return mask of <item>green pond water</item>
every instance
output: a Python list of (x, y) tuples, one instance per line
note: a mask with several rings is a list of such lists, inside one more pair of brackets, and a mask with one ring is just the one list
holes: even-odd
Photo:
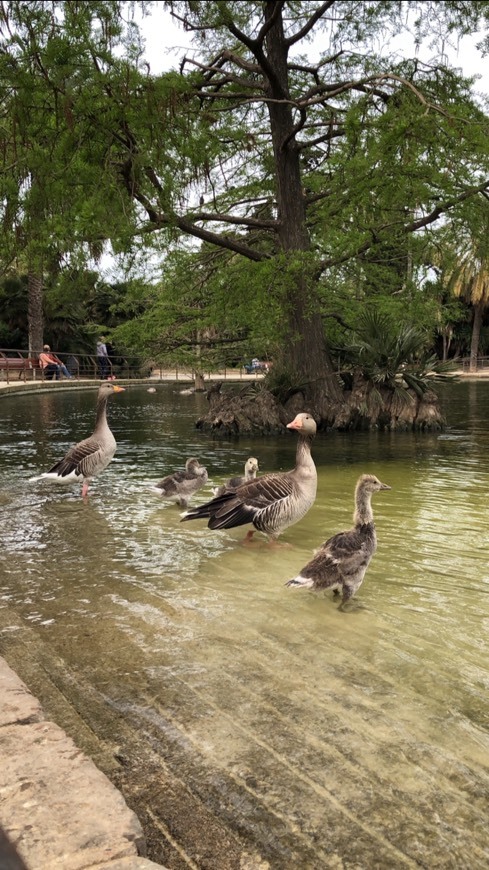
[[(92, 485), (88, 505), (80, 497), (80, 488), (27, 482), (93, 429), (96, 389), (1, 397), (0, 406), (0, 650), (57, 720), (126, 792), (149, 832), (150, 856), (170, 868), (486, 868), (489, 864), (489, 565), (489, 382), (462, 382), (442, 387), (442, 402), (448, 425), (442, 434), (320, 434), (312, 450), (318, 470), (318, 497), (308, 516), (281, 536), (288, 546), (271, 548), (259, 533), (250, 547), (241, 544), (248, 527), (222, 532), (210, 532), (204, 522), (180, 523), (180, 507), (161, 501), (149, 487), (194, 454), (209, 469), (209, 482), (192, 503), (208, 500), (213, 486), (240, 472), (248, 455), (257, 456), (261, 472), (291, 469), (297, 441), (292, 433), (265, 439), (217, 440), (196, 431), (194, 422), (207, 405), (202, 395), (182, 396), (173, 385), (129, 387), (109, 402), (109, 422), (119, 444), (115, 460)], [(354, 483), (363, 472), (372, 472), (393, 489), (373, 497), (379, 547), (358, 595), (363, 607), (351, 613), (340, 613), (332, 596), (283, 586), (306, 564), (315, 548), (330, 535), (351, 525)]]

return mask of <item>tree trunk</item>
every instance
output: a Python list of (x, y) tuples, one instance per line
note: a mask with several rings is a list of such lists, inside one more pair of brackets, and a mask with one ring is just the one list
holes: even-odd
[(484, 307), (483, 303), (479, 302), (474, 305), (474, 311), (471, 342), (470, 355), (469, 372), (477, 372), (477, 363), (479, 351), (479, 346), (483, 315)]
[(206, 388), (205, 386), (204, 375), (201, 371), (194, 371), (194, 388), (196, 392), (204, 392)]
[(43, 284), (42, 273), (40, 269), (29, 268), (28, 275), (28, 345), (29, 355), (41, 353), (44, 341), (43, 336), (44, 328), (43, 305)]
[(442, 340), (442, 359), (444, 362), (448, 360), (451, 345), (453, 336), (453, 328), (449, 325), (445, 325), (440, 331), (441, 336)]
[[(282, 349), (281, 359), (274, 361), (274, 368), (288, 371), (293, 382), (303, 393), (306, 406), (323, 425), (331, 424), (342, 402), (340, 384), (334, 371), (326, 343), (318, 296), (307, 255), (311, 247), (307, 225), (299, 155), (295, 142), (294, 121), (288, 97), (287, 51), (281, 16), (278, 17), (266, 36), (267, 56), (272, 73), (268, 79), (266, 89), (269, 97), (268, 108), (276, 170), (276, 190), (279, 225), (278, 237), (281, 249), (288, 257), (288, 275), (294, 275), (287, 288), (288, 306), (288, 319), (285, 325), (288, 340)], [(275, 2), (266, 2), (265, 16), (268, 21), (274, 13)]]

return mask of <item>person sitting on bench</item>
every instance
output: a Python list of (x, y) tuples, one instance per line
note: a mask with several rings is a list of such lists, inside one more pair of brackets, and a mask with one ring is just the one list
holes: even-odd
[(49, 380), (53, 379), (53, 375), (57, 381), (60, 379), (60, 372), (65, 376), (63, 377), (72, 378), (73, 376), (54, 353), (51, 353), (49, 345), (45, 344), (43, 347), (43, 351), (39, 357), (39, 363), (45, 379)]

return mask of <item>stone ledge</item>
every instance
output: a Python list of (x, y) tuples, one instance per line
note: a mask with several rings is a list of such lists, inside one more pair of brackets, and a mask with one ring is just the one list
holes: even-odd
[(4, 661), (0, 658), (0, 752), (2, 760), (0, 767), (0, 824), (29, 870), (148, 870), (161, 867), (145, 858), (145, 840), (139, 820), (127, 806), (122, 795), (57, 725), (46, 720), (38, 702)]

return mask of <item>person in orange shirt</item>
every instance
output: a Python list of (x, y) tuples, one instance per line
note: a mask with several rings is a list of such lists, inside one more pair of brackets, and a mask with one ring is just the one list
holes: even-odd
[(54, 375), (56, 380), (60, 380), (60, 374), (67, 378), (71, 378), (73, 377), (66, 367), (56, 355), (50, 351), (50, 346), (46, 344), (43, 347), (43, 351), (39, 357), (39, 363), (44, 375), (45, 379), (52, 380)]

